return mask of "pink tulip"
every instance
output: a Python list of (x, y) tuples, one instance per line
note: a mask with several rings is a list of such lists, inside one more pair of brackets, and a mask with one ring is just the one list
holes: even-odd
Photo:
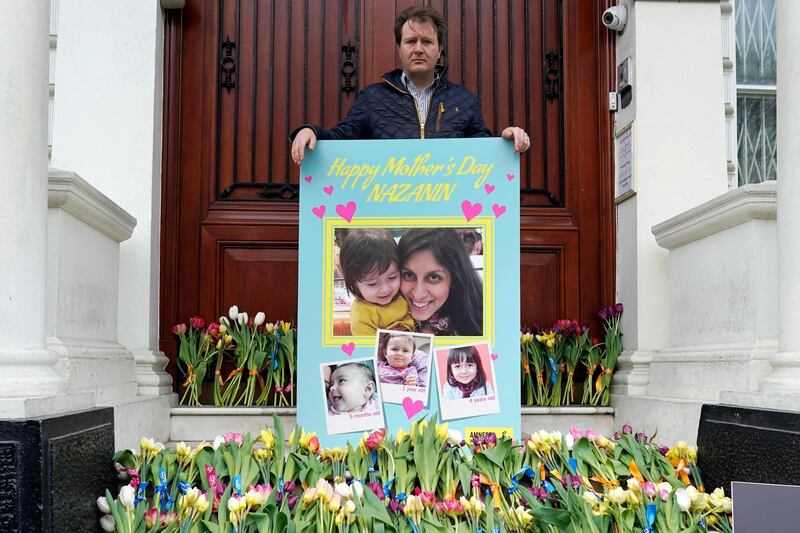
[(172, 330), (171, 330), (173, 334), (180, 335), (185, 334), (187, 330), (187, 327), (185, 323), (181, 323), (173, 326)]
[(655, 496), (656, 492), (656, 488), (655, 484), (651, 481), (646, 481), (643, 488), (645, 495), (649, 497), (649, 498), (653, 498)]
[(192, 316), (189, 321), (192, 328), (196, 330), (198, 330), (202, 329), (205, 325), (205, 321), (202, 317), (198, 316)]
[(585, 436), (588, 440), (593, 442), (597, 437), (598, 435), (592, 428), (588, 428), (585, 433)]
[(206, 332), (214, 338), (219, 338), (220, 334), (220, 328), (218, 323), (214, 322), (212, 322), (208, 327)]
[(576, 427), (574, 426), (570, 428), (570, 433), (574, 439), (576, 441), (580, 440), (583, 436), (583, 433)]
[(232, 440), (235, 443), (240, 446), (243, 444), (243, 435), (240, 433), (230, 432), (223, 435), (224, 440), (226, 445), (230, 445)]

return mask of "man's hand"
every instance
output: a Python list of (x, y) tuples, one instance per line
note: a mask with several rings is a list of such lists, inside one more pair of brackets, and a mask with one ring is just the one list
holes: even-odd
[(507, 139), (514, 141), (514, 151), (517, 153), (522, 153), (526, 151), (530, 148), (530, 139), (526, 132), (522, 128), (516, 127), (508, 127), (502, 131), (501, 137)]
[(291, 148), (291, 155), (293, 160), (297, 165), (301, 164), (304, 159), (306, 144), (310, 150), (314, 150), (317, 139), (314, 131), (310, 128), (303, 128), (296, 135)]
[(416, 386), (417, 384), (417, 376), (413, 375), (410, 375), (405, 378), (405, 383), (403, 383), (407, 386)]

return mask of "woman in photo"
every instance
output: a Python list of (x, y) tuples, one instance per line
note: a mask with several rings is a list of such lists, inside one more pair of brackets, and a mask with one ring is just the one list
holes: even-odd
[(449, 351), (446, 365), (447, 369), (447, 377), (443, 389), (443, 400), (457, 400), (491, 395), (494, 391), (491, 384), (487, 379), (479, 353), (475, 345), (458, 348), (454, 348)]
[(401, 277), (400, 292), (406, 300), (417, 331), (446, 336), (479, 336), (483, 334), (483, 288), (481, 280), (474, 268), (462, 240), (454, 228), (414, 228), (404, 232), (399, 243), (399, 251), (401, 266)]

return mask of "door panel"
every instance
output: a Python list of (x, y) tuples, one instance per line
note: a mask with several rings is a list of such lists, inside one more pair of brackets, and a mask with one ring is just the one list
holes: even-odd
[[(251, 312), (264, 309), (270, 319), (296, 319), (297, 254), (297, 167), (290, 162), (287, 133), (302, 123), (331, 125), (346, 114), (359, 88), (379, 80), (381, 74), (398, 66), (393, 34), (394, 19), (403, 8), (423, 2), (405, 0), (188, 0), (185, 9), (167, 11), (165, 34), (165, 101), (162, 197), (161, 348), (173, 358), (176, 346), (170, 327), (198, 312), (211, 319), (234, 303)], [(555, 0), (434, 0), (427, 2), (447, 16), (445, 57), (449, 78), (479, 95), (486, 124), (497, 133), (509, 124), (523, 126), (532, 136), (532, 149), (521, 157), (522, 250), (522, 323), (547, 323), (568, 316), (596, 326), (595, 311), (613, 300), (614, 271), (610, 125), (604, 96), (611, 84), (612, 40), (598, 21), (607, 1)]]

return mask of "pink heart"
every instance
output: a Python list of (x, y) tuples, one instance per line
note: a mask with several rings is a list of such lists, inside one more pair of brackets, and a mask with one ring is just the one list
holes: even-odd
[(409, 397), (404, 397), (402, 401), (402, 406), (405, 412), (408, 420), (410, 419), (421, 411), (424, 407), (423, 400), (418, 400), (414, 401)]
[(464, 200), (461, 205), (461, 208), (467, 222), (471, 221), (474, 218), (480, 214), (482, 210), (482, 205), (479, 203), (472, 204), (469, 200)]
[(312, 177), (310, 176), (306, 176), (304, 179), (307, 183), (311, 183), (312, 181)]
[(512, 173), (508, 173), (507, 176), (508, 181), (513, 181), (515, 177), (516, 176)]
[(495, 189), (495, 186), (494, 186), (490, 184), (485, 184), (484, 188), (487, 194), (491, 194)]
[(494, 204), (492, 208), (494, 213), (496, 217), (500, 217), (502, 215), (506, 212), (506, 206), (495, 204)]
[(329, 196), (331, 196), (333, 192), (334, 188), (333, 186), (327, 186), (323, 187), (323, 192)]
[(320, 206), (312, 208), (312, 213), (319, 218), (322, 219), (324, 215), (326, 210), (326, 206), (324, 205), (320, 205)]
[(491, 358), (494, 362), (495, 361), (499, 358), (499, 354), (493, 353), (491, 354)]
[(349, 343), (341, 345), (341, 350), (346, 354), (349, 356), (352, 356), (355, 346), (356, 345), (352, 342)]
[(337, 214), (344, 219), (349, 223), (351, 221), (356, 210), (356, 203), (353, 201), (349, 201), (346, 205), (338, 204), (335, 209)]

